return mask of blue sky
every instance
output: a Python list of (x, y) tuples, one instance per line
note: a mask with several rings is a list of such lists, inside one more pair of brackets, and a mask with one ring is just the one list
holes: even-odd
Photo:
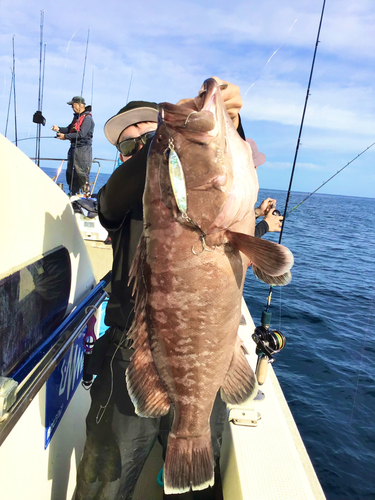
[[(103, 130), (105, 122), (130, 100), (177, 101), (182, 98), (196, 95), (204, 79), (214, 75), (239, 85), (244, 102), (241, 114), (246, 134), (257, 142), (259, 150), (266, 154), (267, 162), (258, 169), (260, 186), (269, 189), (287, 189), (296, 146), (321, 11), (322, 0), (256, 0), (211, 1), (179, 0), (124, 2), (85, 0), (73, 2), (2, 0), (0, 7), (0, 132), (4, 134), (10, 93), (12, 58), (12, 38), (15, 34), (17, 126), (19, 139), (36, 136), (36, 127), (31, 120), (38, 106), (40, 35), (40, 11), (44, 9), (44, 41), (46, 48), (43, 113), (48, 121), (41, 134), (51, 138), (42, 140), (41, 157), (65, 157), (68, 147), (66, 142), (53, 139), (52, 124), (67, 125), (72, 117), (71, 108), (65, 103), (81, 91), (88, 28), (90, 33), (83, 95), (90, 104), (93, 87), (93, 115), (96, 125), (93, 148), (94, 157), (115, 159), (115, 149), (106, 140)], [(371, 0), (327, 0), (293, 187), (294, 191), (311, 192), (359, 153), (375, 141), (375, 2)], [(320, 192), (370, 197), (375, 197), (375, 146), (323, 187)], [(19, 147), (29, 156), (35, 155), (35, 140), (19, 141)], [(14, 114), (12, 100), (7, 137), (14, 141)], [(111, 172), (114, 164), (102, 162), (102, 172)], [(58, 165), (45, 161), (44, 166)]]

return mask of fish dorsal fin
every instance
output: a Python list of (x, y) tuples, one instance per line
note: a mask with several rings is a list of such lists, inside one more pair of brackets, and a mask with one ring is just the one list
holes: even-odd
[(256, 276), (263, 281), (269, 284), (282, 286), (290, 282), (291, 278), (290, 268), (293, 266), (294, 260), (293, 255), (289, 249), (282, 245), (242, 233), (227, 231), (226, 234), (229, 242), (236, 247), (249, 258)]

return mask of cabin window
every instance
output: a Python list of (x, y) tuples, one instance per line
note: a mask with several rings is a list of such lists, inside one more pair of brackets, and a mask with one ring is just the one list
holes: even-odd
[(69, 254), (66, 248), (59, 247), (31, 264), (0, 280), (0, 376), (7, 376), (18, 364), (29, 356), (37, 346), (51, 334), (61, 322), (65, 315), (69, 299), (71, 280), (71, 266)]

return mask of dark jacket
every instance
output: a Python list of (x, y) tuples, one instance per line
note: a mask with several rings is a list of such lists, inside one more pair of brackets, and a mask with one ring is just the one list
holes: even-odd
[(67, 127), (60, 127), (60, 132), (65, 134), (66, 139), (68, 139), (73, 147), (91, 146), (92, 144), (93, 133), (95, 124), (91, 115), (90, 111), (86, 111), (82, 114), (85, 116), (79, 131), (75, 131), (75, 125), (80, 115), (74, 114), (73, 122)]

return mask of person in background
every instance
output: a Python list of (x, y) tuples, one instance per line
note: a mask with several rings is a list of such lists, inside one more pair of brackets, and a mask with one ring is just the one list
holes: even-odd
[(57, 132), (56, 137), (61, 140), (69, 140), (71, 144), (68, 153), (68, 164), (66, 172), (66, 178), (70, 191), (71, 196), (77, 194), (81, 189), (88, 197), (90, 189), (89, 177), (92, 161), (92, 143), (94, 128), (95, 125), (91, 113), (91, 106), (86, 107), (84, 98), (79, 96), (75, 96), (67, 104), (72, 106), (74, 114), (72, 122), (66, 127), (52, 126), (52, 130)]
[[(75, 500), (131, 500), (140, 472), (159, 434), (165, 451), (169, 426), (168, 415), (164, 426), (159, 418), (143, 418), (136, 415), (126, 386), (125, 375), (132, 353), (132, 340), (127, 338), (127, 333), (132, 323), (134, 302), (132, 295), (132, 284), (128, 286), (129, 271), (143, 228), (143, 208), (142, 199), (145, 183), (148, 151), (157, 127), (158, 108), (155, 102), (131, 101), (105, 123), (104, 131), (107, 138), (118, 150), (123, 163), (113, 173), (105, 186), (98, 193), (99, 220), (108, 231), (112, 240), (113, 260), (110, 298), (106, 309), (105, 324), (109, 327), (105, 334), (96, 342), (89, 361), (88, 372), (97, 375), (91, 389), (91, 405), (86, 421), (87, 436), (83, 456), (78, 468)], [(213, 440), (214, 456), (217, 462), (220, 454), (221, 438), (226, 416), (226, 407), (218, 394), (211, 416), (211, 429)], [(226, 108), (240, 135), (245, 140), (239, 114), (242, 104), (239, 87), (229, 84), (221, 91)], [(175, 498), (214, 499), (216, 494), (215, 488), (179, 495), (165, 495), (166, 499)]]
[[(267, 198), (257, 207), (255, 209), (255, 215), (256, 219), (262, 216), (265, 218), (255, 226), (255, 237), (261, 237), (268, 232), (280, 232), (282, 224), (283, 217), (279, 215), (272, 215), (276, 207), (276, 200), (271, 198)], [(251, 145), (253, 160), (255, 168), (261, 165), (266, 161), (266, 157), (263, 153), (259, 152), (256, 144), (253, 139), (247, 138), (246, 141)]]

